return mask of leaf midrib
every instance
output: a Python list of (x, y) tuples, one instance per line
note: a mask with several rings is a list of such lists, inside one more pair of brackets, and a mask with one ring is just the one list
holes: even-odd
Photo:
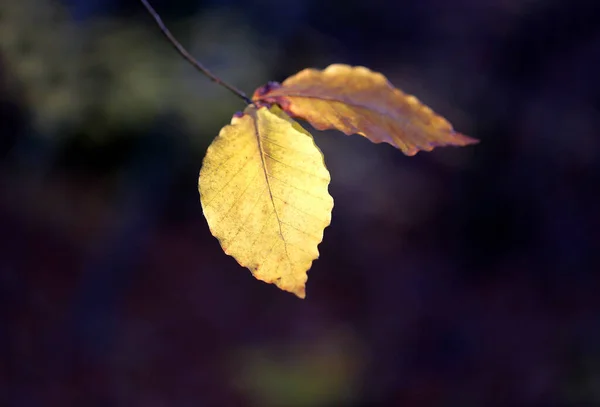
[(309, 95), (298, 93), (290, 93), (278, 94), (275, 92), (266, 95), (257, 100), (262, 101), (270, 97), (291, 97), (313, 99), (329, 101), (348, 105), (357, 108), (363, 109), (377, 113), (377, 114), (389, 116), (391, 112), (387, 111), (383, 112), (381, 110), (373, 108), (372, 106), (366, 106), (362, 104), (338, 99), (331, 97), (323, 96)]
[[(274, 91), (272, 94), (264, 96), (277, 97), (291, 97), (300, 98), (321, 100), (343, 104), (359, 109), (363, 109), (374, 113), (380, 115), (388, 117), (390, 120), (390, 112), (388, 111), (383, 112), (370, 106), (366, 106), (359, 103), (351, 102), (330, 97), (323, 96), (309, 95), (298, 93), (292, 93), (278, 94)], [(392, 139), (397, 144), (390, 144), (393, 146), (403, 150), (408, 149), (408, 147), (403, 139), (396, 137), (396, 133), (389, 133)], [(373, 123), (367, 114), (364, 118)], [(261, 102), (266, 99), (260, 98)]]
[(276, 217), (278, 223), (279, 233), (284, 246), (288, 262), (291, 266), (291, 260), (287, 248), (287, 243), (283, 235), (282, 222), (279, 217), (275, 204), (274, 198), (269, 177), (266, 166), (265, 153), (262, 146), (261, 137), (258, 127), (258, 123), (259, 119), (258, 110), (254, 111), (255, 120), (253, 120), (254, 132), (256, 138), (264, 176), (269, 194), (271, 204)]

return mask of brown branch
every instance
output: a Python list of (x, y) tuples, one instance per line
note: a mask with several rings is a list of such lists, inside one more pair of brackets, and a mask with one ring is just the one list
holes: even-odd
[(140, 0), (150, 14), (152, 16), (162, 32), (165, 36), (179, 53), (183, 57), (199, 71), (209, 78), (212, 81), (224, 87), (246, 102), (247, 104), (251, 104), (252, 102), (246, 95), (246, 94), (233, 86), (223, 81), (213, 74), (191, 55), (179, 42), (165, 25), (160, 16), (148, 2), (147, 0)]

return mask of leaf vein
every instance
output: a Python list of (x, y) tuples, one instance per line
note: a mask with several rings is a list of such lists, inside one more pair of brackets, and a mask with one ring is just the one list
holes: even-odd
[(258, 128), (258, 115), (255, 114), (253, 122), (257, 144), (259, 149), (260, 157), (265, 178), (267, 185), (272, 207), (278, 222), (279, 232), (284, 245), (288, 262), (291, 267), (291, 260), (288, 253), (287, 248), (287, 243), (284, 237), (281, 225), (281, 221), (274, 202), (272, 190), (266, 166), (264, 154), (264, 150), (261, 141), (261, 135)]
[[(241, 151), (247, 146), (251, 144), (251, 140), (246, 142), (245, 142), (242, 147), (237, 147), (239, 148), (235, 149), (235, 153), (232, 154), (228, 157), (222, 161), (216, 166), (211, 170), (213, 171), (217, 171), (227, 163), (233, 158), (238, 156), (238, 152)], [(229, 143), (229, 141), (222, 141), (225, 142)]]
[[(248, 232), (250, 231), (244, 227), (247, 225), (249, 219), (251, 219), (252, 215), (261, 199), (264, 189), (258, 196), (257, 200), (254, 203), (250, 211), (244, 220), (236, 233), (231, 239), (229, 243), (229, 247), (232, 247), (235, 241), (242, 230), (246, 230)], [(264, 226), (264, 224), (263, 227), (259, 233), (259, 238), (261, 233)], [(258, 238), (253, 243), (252, 247), (254, 244)], [(225, 218), (224, 216), (223, 219)]]
[(256, 171), (256, 173), (253, 177), (251, 181), (247, 183), (245, 188), (244, 189), (240, 194), (240, 195), (233, 200), (233, 204), (231, 206), (219, 220), (219, 222), (220, 222), (228, 216), (231, 211), (236, 205), (241, 198), (243, 197), (254, 180), (260, 173), (260, 171)]
[(307, 195), (325, 202), (328, 202), (328, 200), (321, 197), (313, 194), (309, 191), (298, 187), (294, 185), (282, 180), (277, 177), (276, 177), (269, 173), (267, 173), (267, 176), (276, 180), (288, 186), (306, 194)]
[(326, 178), (320, 176), (316, 174), (301, 168), (290, 165), (280, 160), (275, 158), (269, 154), (265, 152), (265, 156), (273, 161), (283, 165), (289, 168), (306, 174), (318, 179), (328, 182), (330, 182), (330, 180)]
[(326, 223), (326, 220), (322, 219), (319, 217), (311, 213), (307, 212), (292, 204), (277, 196), (274, 196), (274, 198), (286, 203), (287, 205), (288, 206), (305, 215), (312, 217), (322, 223)]
[[(211, 200), (204, 204), (207, 206), (211, 206), (210, 205), (226, 188), (231, 182), (233, 180), (237, 177), (248, 164), (251, 160), (246, 160), (246, 161), (235, 174), (234, 173), (228, 181), (216, 192)], [(255, 180), (256, 176), (252, 179)], [(257, 171), (257, 173), (259, 172), (261, 171)]]
[(281, 223), (292, 228), (302, 233), (307, 236), (312, 238), (318, 241), (319, 241), (322, 239), (317, 236), (311, 233), (301, 229), (289, 223), (281, 221), (283, 222)]
[(259, 135), (259, 137), (266, 141), (283, 149), (310, 156), (312, 157), (312, 153), (292, 148), (293, 147), (284, 146), (275, 142), (269, 138), (263, 135)]

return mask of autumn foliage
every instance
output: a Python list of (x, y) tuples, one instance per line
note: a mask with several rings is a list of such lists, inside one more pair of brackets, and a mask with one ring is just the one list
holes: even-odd
[(364, 67), (353, 67), (341, 64), (334, 64), (321, 71), (314, 69), (306, 69), (287, 79), (282, 84), (272, 83), (258, 89), (253, 96), (254, 101), (280, 104), (290, 116), (304, 119), (318, 130), (336, 129), (348, 135), (359, 134), (364, 136), (374, 143), (386, 142), (400, 149), (407, 155), (412, 156), (421, 150), (430, 152), (434, 147), (447, 145), (464, 146), (477, 141), (454, 131), (450, 123), (423, 104), (415, 97), (404, 93), (391, 85), (385, 77)]
[(203, 210), (211, 231), (219, 240), (224, 251), (234, 257), (241, 265), (249, 268), (255, 277), (266, 282), (274, 283), (282, 289), (303, 297), (307, 271), (318, 254), (317, 246), (322, 240), (324, 228), (330, 223), (333, 200), (327, 189), (331, 178), (323, 160), (323, 155), (315, 144), (311, 135), (274, 104), (271, 108), (249, 105), (241, 117), (234, 117), (230, 125), (223, 128), (208, 150), (200, 174), (199, 188)]
[(255, 91), (251, 103), (242, 114), (236, 114), (229, 125), (224, 127), (208, 149), (200, 172), (199, 189), (202, 207), (212, 234), (218, 239), (224, 251), (250, 270), (255, 277), (304, 298), (308, 270), (319, 255), (317, 247), (322, 240), (324, 228), (330, 224), (333, 201), (327, 190), (330, 178), (321, 153), (310, 134), (291, 117), (303, 119), (319, 130), (335, 129), (347, 134), (360, 134), (375, 143), (384, 142), (398, 148), (405, 154), (411, 156), (422, 150), (429, 151), (438, 146), (464, 146), (478, 141), (454, 131), (449, 122), (411, 96), (392, 86), (383, 75), (362, 67), (334, 64), (324, 70), (306, 69), (279, 84), (271, 82)]

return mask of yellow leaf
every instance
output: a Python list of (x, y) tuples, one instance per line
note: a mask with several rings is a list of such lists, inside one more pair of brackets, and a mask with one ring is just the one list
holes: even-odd
[(208, 148), (199, 177), (199, 191), (203, 210), (212, 234), (219, 240), (224, 252), (234, 257), (240, 265), (249, 268), (257, 279), (277, 285), (280, 289), (294, 293), (304, 299), (307, 274), (313, 260), (319, 257), (317, 246), (322, 241), (324, 228), (330, 224), (333, 199), (328, 192), (330, 177), (321, 152), (315, 144), (311, 135), (277, 106), (257, 108), (250, 104), (241, 115), (234, 116), (230, 125), (226, 125)]
[(461, 146), (477, 143), (477, 140), (454, 131), (450, 123), (423, 104), (415, 97), (404, 93), (391, 85), (385, 77), (364, 67), (353, 67), (341, 64), (333, 64), (322, 71), (311, 69), (305, 69), (285, 80), (282, 84), (270, 83), (255, 91), (253, 98), (255, 102), (277, 103), (291, 116), (304, 119), (318, 130), (336, 129), (348, 135), (359, 133), (375, 143), (385, 142), (400, 149), (408, 156), (416, 154), (419, 150), (430, 151), (435, 147), (448, 145)]

